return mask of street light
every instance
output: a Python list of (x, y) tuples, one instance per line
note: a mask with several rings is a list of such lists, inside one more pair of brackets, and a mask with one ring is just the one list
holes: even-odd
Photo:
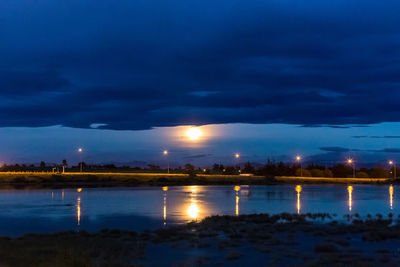
[[(235, 164), (238, 164), (238, 159), (240, 158), (240, 154), (239, 153), (235, 153), (234, 158), (235, 156), (236, 162), (235, 160)], [(238, 168), (240, 173), (240, 163), (238, 167), (237, 165), (236, 168)]]
[(168, 175), (170, 173), (170, 169), (168, 155), (168, 150), (164, 150), (163, 153), (166, 157), (167, 158), (168, 168)]
[(396, 171), (396, 165), (394, 161), (390, 160), (389, 163), (389, 165), (393, 166), (393, 170), (394, 178), (395, 180), (397, 178)]
[(300, 176), (302, 177), (303, 176), (302, 165), (302, 161), (300, 160), (302, 160), (301, 156), (297, 155), (296, 157), (296, 161), (300, 164)]
[(348, 164), (352, 166), (353, 170), (353, 178), (355, 178), (355, 164), (353, 159), (352, 158), (348, 158), (347, 161)]
[(82, 172), (83, 167), (82, 164), (83, 166), (82, 161), (82, 155), (81, 157), (83, 150), (82, 148), (78, 148), (78, 152), (80, 153), (80, 172)]

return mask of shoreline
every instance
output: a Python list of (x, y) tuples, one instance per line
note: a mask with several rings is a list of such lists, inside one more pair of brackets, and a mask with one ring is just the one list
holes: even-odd
[(45, 173), (5, 172), (0, 174), (0, 187), (23, 188), (40, 188), (97, 187), (125, 187), (158, 186), (215, 185), (273, 185), (296, 184), (388, 184), (395, 184), (399, 181), (387, 178), (334, 178), (314, 177), (287, 177), (281, 176), (275, 177), (253, 176), (229, 175), (209, 175), (201, 174), (191, 177), (186, 174), (143, 173), (66, 173), (62, 174), (52, 173)]
[[(400, 237), (400, 227), (398, 218), (389, 217), (385, 219), (379, 217), (362, 220), (355, 218), (347, 225), (333, 221), (323, 223), (326, 219), (331, 220), (329, 214), (312, 214), (300, 215), (283, 213), (278, 215), (259, 214), (234, 216), (216, 216), (208, 217), (199, 222), (194, 222), (179, 226), (139, 232), (105, 229), (95, 233), (69, 231), (50, 234), (27, 234), (18, 238), (0, 237), (0, 266), (26, 266), (33, 263), (42, 266), (128, 266), (181, 265), (185, 266), (198, 265), (230, 265), (257, 264), (281, 265), (294, 264), (299, 266), (338, 265), (349, 265), (358, 264), (372, 266), (400, 264), (400, 256), (397, 250)], [(20, 257), (22, 252), (25, 257)]]

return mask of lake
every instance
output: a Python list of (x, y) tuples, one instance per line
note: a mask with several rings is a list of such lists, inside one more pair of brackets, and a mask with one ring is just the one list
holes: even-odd
[(17, 236), (27, 233), (48, 233), (65, 230), (83, 230), (94, 231), (106, 228), (112, 228), (139, 231), (140, 230), (161, 228), (201, 219), (211, 215), (233, 215), (259, 213), (268, 213), (273, 214), (285, 212), (292, 213), (325, 213), (336, 214), (334, 220), (344, 220), (344, 215), (357, 213), (362, 217), (379, 214), (386, 216), (390, 213), (397, 215), (399, 202), (395, 195), (399, 192), (399, 186), (379, 185), (271, 185), (267, 186), (183, 186), (161, 187), (109, 188), (50, 189), (36, 190), (4, 189), (0, 191), (0, 235)]

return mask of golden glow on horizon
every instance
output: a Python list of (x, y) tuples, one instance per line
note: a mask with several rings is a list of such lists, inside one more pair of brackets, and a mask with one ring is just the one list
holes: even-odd
[[(226, 133), (223, 133), (225, 127), (214, 125), (203, 125), (201, 126), (183, 126), (167, 127), (163, 130), (159, 130), (163, 136), (165, 135), (168, 146), (177, 147), (194, 148), (198, 148), (205, 147), (210, 140), (215, 140), (221, 138)], [(165, 143), (162, 144), (165, 145)]]
[(300, 200), (300, 193), (302, 189), (301, 185), (297, 185), (295, 191), (296, 189), (297, 195), (297, 213), (300, 214), (301, 205)]
[(194, 141), (199, 139), (202, 135), (202, 133), (200, 129), (196, 127), (192, 127), (190, 128), (186, 131), (186, 135), (189, 139)]
[(390, 202), (390, 208), (392, 211), (393, 207), (393, 194), (394, 190), (392, 185), (391, 184), (389, 188)]
[(353, 210), (352, 209), (352, 196), (353, 188), (352, 186), (348, 186), (348, 201), (349, 211)]

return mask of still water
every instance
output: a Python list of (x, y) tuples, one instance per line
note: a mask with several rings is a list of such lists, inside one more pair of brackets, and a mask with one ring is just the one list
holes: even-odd
[(379, 185), (275, 185), (273, 186), (186, 186), (162, 187), (111, 188), (48, 189), (42, 190), (0, 190), (0, 235), (18, 236), (25, 233), (46, 233), (64, 230), (83, 230), (94, 231), (106, 228), (113, 228), (131, 230), (139, 230), (160, 228), (200, 219), (212, 215), (233, 215), (259, 213), (268, 213), (273, 214), (285, 212), (294, 213), (328, 213), (338, 215), (334, 218), (342, 221), (344, 215), (357, 213), (362, 216), (381, 214), (386, 216), (390, 213), (398, 214), (400, 204), (398, 195), (400, 191), (400, 186)]

